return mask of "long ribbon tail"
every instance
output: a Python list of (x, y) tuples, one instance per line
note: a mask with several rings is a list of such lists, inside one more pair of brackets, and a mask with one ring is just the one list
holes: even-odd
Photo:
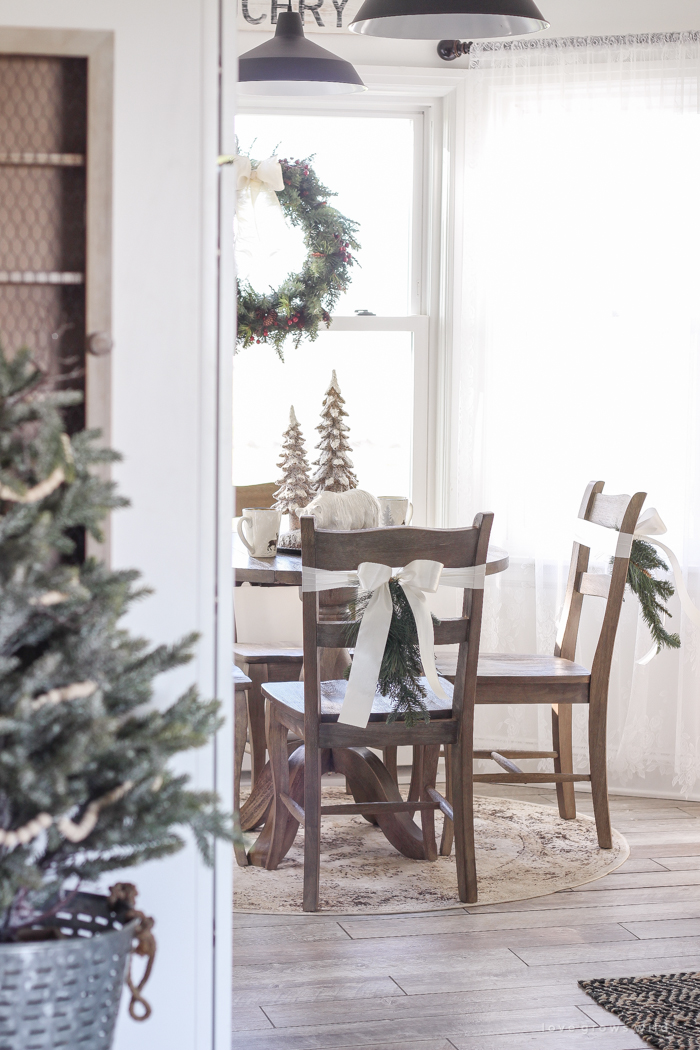
[(434, 634), (432, 621), (424, 593), (407, 584), (403, 586), (405, 595), (413, 613), (417, 631), (420, 655), (425, 676), (434, 694), (440, 699), (444, 700), (448, 699), (441, 686), (435, 663), (434, 644)]
[(640, 666), (644, 666), (651, 662), (655, 658), (658, 653), (658, 645), (654, 642), (649, 650), (645, 654), (645, 655), (636, 661), (636, 664)]
[(393, 611), (393, 607), (388, 583), (382, 583), (373, 593), (364, 612), (355, 646), (355, 652), (347, 688), (338, 721), (344, 724), (365, 728), (370, 717)]

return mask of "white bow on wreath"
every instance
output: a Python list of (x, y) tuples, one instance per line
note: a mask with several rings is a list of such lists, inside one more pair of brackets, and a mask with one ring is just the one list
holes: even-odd
[(270, 157), (260, 162), (256, 168), (252, 168), (250, 158), (240, 155), (234, 159), (234, 168), (236, 175), (237, 190), (239, 195), (248, 190), (254, 203), (261, 191), (266, 191), (271, 201), (279, 207), (279, 202), (275, 192), (285, 189), (281, 166), (278, 158)]
[(246, 280), (261, 291), (277, 283), (286, 276), (289, 268), (283, 258), (290, 248), (290, 232), (277, 193), (284, 189), (284, 181), (279, 158), (270, 157), (260, 162), (254, 169), (249, 158), (238, 155), (233, 162), (236, 177), (237, 199), (235, 234), (236, 263), (239, 279)]

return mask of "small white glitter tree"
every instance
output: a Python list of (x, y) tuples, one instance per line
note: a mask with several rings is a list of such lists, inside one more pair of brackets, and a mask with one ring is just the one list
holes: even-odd
[(318, 468), (312, 478), (313, 487), (318, 492), (326, 491), (343, 492), (357, 487), (358, 481), (353, 469), (353, 464), (346, 452), (352, 451), (347, 438), (349, 429), (342, 420), (347, 414), (343, 407), (345, 401), (341, 395), (336, 374), (334, 369), (330, 385), (325, 394), (321, 416), (322, 422), (316, 429), (321, 433), (321, 440), (315, 447), (320, 450), (320, 454), (314, 465)]
[(301, 528), (297, 512), (307, 506), (314, 499), (314, 492), (309, 475), (310, 470), (301, 429), (292, 405), (290, 409), (289, 426), (284, 435), (281, 458), (277, 465), (282, 469), (283, 475), (278, 482), (280, 487), (274, 494), (276, 499), (275, 508), (289, 515), (289, 529), (294, 530)]

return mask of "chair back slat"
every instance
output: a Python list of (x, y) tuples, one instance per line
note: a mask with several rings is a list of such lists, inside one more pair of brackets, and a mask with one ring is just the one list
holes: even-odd
[[(360, 563), (369, 561), (401, 567), (416, 559), (439, 560), (446, 568), (473, 566), (480, 530), (474, 527), (452, 530), (393, 527), (345, 532), (325, 530), (315, 530), (315, 566), (323, 569), (356, 570)], [(309, 564), (304, 558), (304, 552), (302, 547), (302, 563)]]
[(602, 573), (590, 573), (586, 572), (581, 574), (579, 583), (577, 588), (580, 594), (608, 598), (612, 578), (610, 575)]
[(465, 616), (458, 618), (442, 619), (439, 624), (434, 626), (434, 637), (436, 646), (460, 644), (468, 640), (469, 632), (469, 616)]
[[(461, 617), (441, 620), (439, 624), (434, 626), (434, 637), (435, 645), (450, 645), (459, 644), (467, 639), (468, 633), (468, 618)], [(347, 621), (333, 621), (325, 622), (321, 621), (317, 625), (317, 648), (345, 648), (348, 644), (348, 629), (349, 625)]]
[(587, 516), (588, 520), (605, 527), (619, 530), (631, 499), (630, 495), (610, 495), (598, 493), (593, 496), (592, 506)]
[(329, 622), (320, 622), (317, 626), (316, 640), (318, 648), (332, 648), (334, 649), (347, 647), (348, 643), (348, 637), (349, 623), (346, 621), (333, 621)]
[(279, 485), (271, 482), (245, 486), (234, 486), (234, 494), (235, 516), (240, 517), (245, 508), (271, 508), (275, 502), (274, 494)]

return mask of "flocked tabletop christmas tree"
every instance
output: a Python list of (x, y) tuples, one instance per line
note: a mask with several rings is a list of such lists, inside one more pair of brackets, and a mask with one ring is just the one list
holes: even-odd
[(173, 754), (205, 743), (218, 726), (218, 703), (201, 701), (192, 688), (165, 710), (152, 706), (153, 682), (157, 675), (190, 660), (196, 634), (170, 645), (150, 646), (147, 640), (133, 636), (118, 622), (130, 606), (149, 592), (137, 585), (137, 571), (112, 571), (91, 558), (77, 565), (72, 535), (83, 529), (100, 540), (100, 524), (109, 510), (127, 504), (95, 471), (96, 465), (120, 458), (96, 445), (96, 431), (65, 435), (60, 409), (79, 400), (80, 394), (51, 392), (25, 351), (8, 360), (0, 349), (0, 725), (0, 940), (14, 940), (16, 928), (33, 920), (47, 896), (68, 890), (104, 872), (174, 853), (185, 844), (179, 829), (189, 827), (206, 859), (211, 857), (214, 836), (230, 834), (213, 795), (188, 789), (186, 776), (174, 774), (167, 766)]
[(352, 451), (347, 438), (349, 429), (343, 420), (348, 415), (342, 406), (346, 403), (341, 395), (335, 370), (333, 370), (331, 382), (325, 394), (321, 415), (322, 421), (316, 429), (321, 433), (321, 440), (315, 447), (321, 451), (314, 465), (318, 468), (312, 478), (312, 483), (316, 492), (328, 491), (343, 492), (357, 487), (358, 481), (353, 469), (353, 464), (347, 453)]
[(274, 508), (289, 515), (289, 530), (296, 530), (301, 528), (297, 512), (307, 506), (313, 500), (314, 492), (309, 476), (310, 470), (301, 429), (292, 405), (290, 409), (290, 419), (289, 426), (284, 435), (281, 458), (277, 465), (282, 469), (283, 475), (278, 483), (280, 487), (274, 495), (277, 500)]

